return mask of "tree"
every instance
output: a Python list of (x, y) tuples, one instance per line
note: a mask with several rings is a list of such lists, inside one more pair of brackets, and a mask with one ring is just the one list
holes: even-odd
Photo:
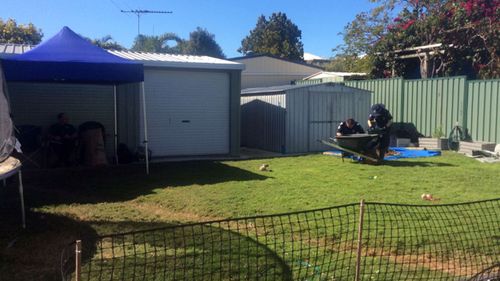
[(203, 55), (220, 58), (226, 58), (221, 48), (215, 40), (215, 36), (207, 31), (207, 30), (197, 26), (197, 29), (190, 33), (190, 38), (186, 45), (185, 49), (181, 51), (185, 54), (196, 55)]
[[(367, 13), (359, 14), (354, 21), (348, 24), (344, 31), (344, 44), (341, 49), (346, 53), (365, 53), (374, 57), (372, 73), (378, 77), (404, 75), (410, 69), (413, 62), (407, 59), (402, 59), (401, 53), (412, 49), (420, 67), (420, 74), (422, 78), (437, 76), (456, 75), (468, 74), (473, 77), (477, 76), (487, 78), (499, 77), (499, 72), (500, 0), (371, 0), (380, 4), (377, 8)], [(399, 12), (396, 16), (392, 15), (395, 7), (399, 7)], [(426, 44), (427, 48), (416, 48)]]
[[(382, 38), (386, 31), (386, 27), (390, 22), (390, 11), (395, 8), (393, 3), (384, 3), (378, 7), (373, 9), (369, 12), (363, 12), (357, 15), (354, 20), (346, 25), (343, 32), (339, 34), (343, 36), (344, 43), (333, 50), (343, 55), (358, 55), (370, 53), (373, 44)], [(378, 0), (371, 0), (372, 3)]]
[[(189, 40), (185, 40), (173, 33), (166, 33), (160, 36), (156, 36), (138, 35), (135, 40), (131, 50), (141, 52), (150, 52), (175, 54), (198, 55), (203, 55), (221, 58), (224, 58), (225, 56), (221, 48), (215, 40), (215, 36), (207, 31), (208, 30), (198, 27), (195, 31), (191, 32)], [(173, 41), (175, 44), (171, 44)]]
[(113, 38), (109, 35), (107, 35), (99, 39), (96, 39), (90, 40), (92, 44), (96, 45), (104, 49), (113, 50), (125, 50), (126, 48), (120, 45), (120, 44), (113, 40)]
[[(158, 36), (138, 35), (135, 39), (134, 43), (131, 49), (132, 51), (141, 52), (171, 53), (172, 54), (181, 54), (183, 49), (185, 49), (185, 41), (173, 33), (165, 33), (164, 35)], [(174, 41), (176, 44), (173, 46), (168, 45), (168, 43)]]
[(37, 29), (32, 23), (26, 25), (20, 24), (19, 26), (14, 19), (9, 19), (6, 21), (0, 20), (0, 43), (9, 43), (26, 44), (35, 45), (41, 42), (43, 35), (41, 29)]
[(238, 51), (243, 54), (255, 53), (258, 54), (267, 54), (294, 60), (303, 60), (303, 44), (301, 41), (301, 32), (297, 26), (283, 13), (279, 12), (280, 13), (273, 13), (268, 21), (263, 14), (258, 18), (257, 23), (254, 29), (250, 31), (250, 34), (244, 38)]
[[(355, 19), (346, 26), (343, 33), (344, 39), (344, 44), (339, 49), (346, 55), (369, 54), (373, 59), (373, 65), (372, 74), (377, 77), (383, 77), (390, 73), (390, 75), (405, 75), (405, 67), (408, 61), (398, 60), (397, 53), (410, 47), (413, 47), (437, 43), (439, 31), (437, 28), (428, 28), (435, 19), (431, 18), (446, 1), (442, 0), (370, 0), (380, 5), (370, 11), (358, 14)], [(430, 60), (427, 58), (421, 62), (422, 77), (427, 77), (427, 62)], [(397, 7), (401, 11), (397, 14), (394, 12)], [(424, 55), (418, 58), (425, 58)]]
[(151, 36), (139, 34), (135, 39), (132, 47), (131, 48), (132, 51), (139, 52), (161, 52), (161, 43), (158, 36)]
[[(442, 15), (444, 21), (449, 27), (443, 35), (444, 41), (451, 42), (447, 46), (443, 56), (448, 63), (449, 62), (450, 68), (461, 68), (470, 64), (479, 77), (484, 78), (500, 78), (500, 0), (462, 0), (449, 3)], [(465, 58), (465, 60), (455, 61), (457, 57)]]
[(333, 58), (331, 59), (330, 63), (325, 66), (325, 71), (344, 72), (355, 72), (370, 73), (372, 67), (373, 61), (372, 63), (373, 58), (367, 55), (363, 56), (349, 55), (345, 55), (347, 54), (342, 55), (338, 54)]

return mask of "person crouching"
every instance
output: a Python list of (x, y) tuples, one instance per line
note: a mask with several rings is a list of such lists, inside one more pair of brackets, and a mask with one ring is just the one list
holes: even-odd
[(386, 108), (384, 104), (374, 104), (371, 108), (371, 112), (368, 119), (368, 133), (373, 133), (379, 135), (377, 147), (378, 152), (379, 160), (383, 160), (385, 155), (388, 151), (390, 140), (390, 130), (392, 123), (393, 118), (389, 111)]
[(365, 133), (365, 132), (362, 126), (352, 118), (350, 118), (340, 123), (337, 129), (336, 134), (337, 136), (341, 136), (355, 134), (361, 134)]

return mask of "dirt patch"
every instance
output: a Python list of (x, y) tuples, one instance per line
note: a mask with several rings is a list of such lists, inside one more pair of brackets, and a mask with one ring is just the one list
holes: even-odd
[[(465, 257), (464, 253), (458, 253), (451, 255), (452, 257), (447, 259), (438, 257), (428, 254), (399, 254), (382, 249), (368, 248), (364, 248), (362, 251), (363, 256), (385, 258), (389, 259), (392, 263), (410, 268), (415, 270), (419, 267), (423, 267), (433, 271), (440, 271), (458, 277), (470, 277), (478, 272), (482, 271), (484, 269), (480, 265), (472, 264), (471, 260)], [(476, 260), (482, 260), (482, 263), (487, 260), (491, 263), (493, 262), (486, 257), (477, 256)]]

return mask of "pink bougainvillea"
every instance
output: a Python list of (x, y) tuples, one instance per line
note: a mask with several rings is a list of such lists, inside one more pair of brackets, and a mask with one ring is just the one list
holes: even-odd
[(401, 27), (403, 30), (407, 30), (409, 27), (415, 23), (415, 20), (411, 19), (401, 26)]
[(473, 17), (477, 20), (480, 20), (485, 17), (491, 20), (498, 20), (496, 13), (497, 14), (500, 9), (500, 0), (466, 0), (460, 3), (460, 7), (466, 12), (467, 17)]

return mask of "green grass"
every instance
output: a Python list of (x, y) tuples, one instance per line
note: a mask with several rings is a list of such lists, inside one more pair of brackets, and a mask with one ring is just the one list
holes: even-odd
[[(28, 218), (28, 230), (19, 230), (16, 210), (2, 209), (0, 215), (5, 218), (5, 223), (0, 224), (0, 276), (5, 276), (7, 280), (58, 280), (59, 253), (63, 246), (77, 238), (156, 227), (180, 223), (312, 209), (356, 202), (360, 200), (397, 203), (420, 204), (453, 203), (500, 197), (500, 164), (483, 164), (455, 153), (446, 153), (441, 157), (394, 161), (380, 166), (363, 165), (329, 156), (318, 155), (242, 161), (169, 163), (152, 165), (151, 176), (144, 176), (142, 166), (130, 166), (110, 168), (102, 170), (30, 171), (25, 172), (26, 200), (30, 210)], [(430, 193), (441, 200), (433, 202), (422, 201), (419, 196), (423, 193)], [(16, 199), (15, 188), (3, 192), (2, 197)], [(263, 163), (269, 164), (271, 171), (262, 173), (258, 168)], [(17, 201), (5, 200), (7, 205), (16, 206)]]

